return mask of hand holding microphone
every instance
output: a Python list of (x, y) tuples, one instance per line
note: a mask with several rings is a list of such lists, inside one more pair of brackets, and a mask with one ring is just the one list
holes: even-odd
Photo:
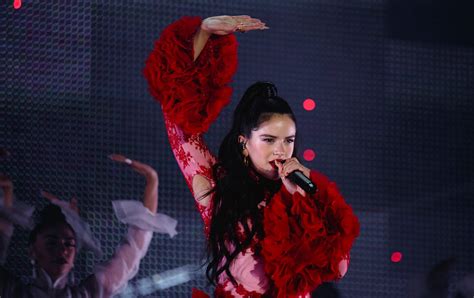
[(287, 160), (279, 161), (274, 162), (278, 168), (280, 177), (281, 177), (283, 183), (289, 192), (292, 194), (296, 191), (303, 195), (307, 192), (307, 193), (312, 194), (316, 193), (318, 187), (309, 179), (310, 175), (310, 170), (299, 163), (299, 161), (294, 157)]

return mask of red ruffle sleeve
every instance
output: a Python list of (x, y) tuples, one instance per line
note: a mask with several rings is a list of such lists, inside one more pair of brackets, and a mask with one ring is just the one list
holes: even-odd
[(205, 132), (221, 111), (230, 101), (232, 89), (228, 86), (237, 67), (237, 43), (234, 35), (219, 36), (213, 35), (209, 39), (197, 60), (193, 62), (193, 38), (201, 23), (201, 17), (184, 17), (165, 28), (147, 60), (143, 73), (148, 82), (150, 92), (155, 99), (161, 103), (163, 111), (171, 122), (178, 124), (185, 133), (190, 134)]
[(206, 293), (198, 289), (194, 288), (192, 290), (192, 296), (190, 297), (195, 298), (210, 298), (210, 296)]
[(298, 193), (291, 195), (284, 188), (273, 197), (264, 211), (264, 225), (265, 237), (262, 243), (262, 255), (265, 261), (265, 271), (274, 283), (276, 290), (275, 297), (296, 297), (310, 292), (323, 282), (340, 278), (339, 267), (340, 261), (349, 256), (350, 250), (355, 239), (359, 234), (360, 225), (350, 206), (346, 204), (336, 185), (323, 175), (312, 171), (311, 179), (318, 187), (318, 191), (315, 195), (303, 197)]

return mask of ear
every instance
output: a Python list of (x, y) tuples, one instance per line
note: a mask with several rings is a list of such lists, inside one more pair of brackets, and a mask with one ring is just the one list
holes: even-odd
[(248, 139), (243, 135), (239, 135), (238, 138), (238, 143), (247, 143)]
[(248, 151), (246, 147), (247, 142), (248, 140), (245, 136), (241, 135), (239, 135), (238, 140), (239, 145), (243, 155), (246, 156), (248, 156)]

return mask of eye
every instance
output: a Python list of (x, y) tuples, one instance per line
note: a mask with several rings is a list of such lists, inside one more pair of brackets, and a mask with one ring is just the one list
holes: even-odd
[(57, 241), (51, 240), (50, 241), (46, 241), (46, 246), (52, 248), (50, 247), (55, 247), (57, 245)]
[(274, 139), (272, 138), (264, 138), (263, 141), (269, 143), (273, 143), (274, 141)]
[(293, 139), (287, 139), (286, 142), (290, 144), (293, 143), (294, 143), (295, 140)]
[(76, 246), (76, 244), (74, 240), (69, 240), (71, 241), (65, 241), (64, 245), (69, 248), (77, 247)]

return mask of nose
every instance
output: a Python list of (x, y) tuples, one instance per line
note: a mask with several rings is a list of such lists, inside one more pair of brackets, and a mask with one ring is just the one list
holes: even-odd
[(278, 142), (275, 146), (273, 153), (275, 155), (280, 157), (285, 156), (285, 147), (283, 143), (284, 142)]
[(62, 241), (61, 241), (57, 244), (56, 249), (56, 251), (62, 256), (67, 256), (70, 252), (71, 249), (66, 242)]
[(67, 255), (67, 249), (65, 245), (61, 243), (60, 243), (55, 247), (54, 252), (55, 250), (55, 255), (59, 257), (65, 257), (63, 256)]

